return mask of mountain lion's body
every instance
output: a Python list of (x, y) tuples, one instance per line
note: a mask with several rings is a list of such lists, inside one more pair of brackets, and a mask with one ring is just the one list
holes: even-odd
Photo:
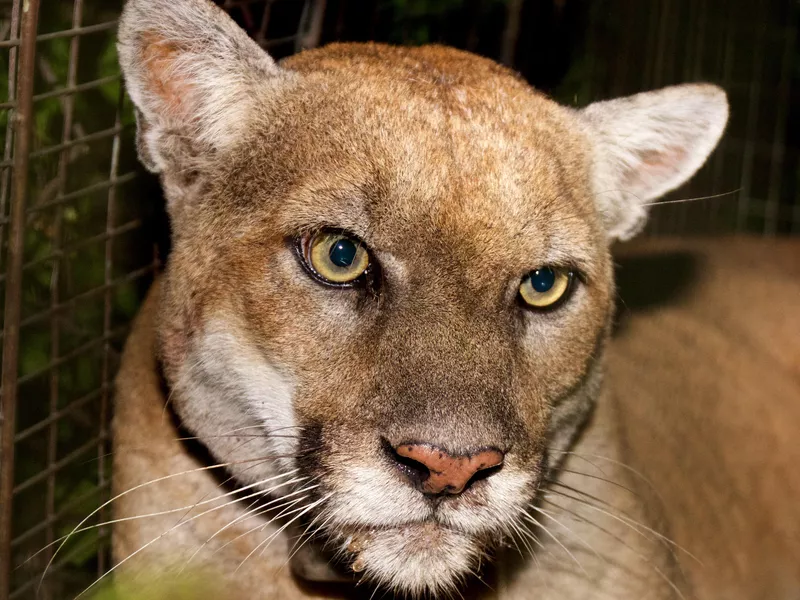
[[(700, 167), (721, 136), (728, 115), (725, 94), (710, 84), (678, 86), (572, 110), (559, 106), (492, 61), (443, 47), (399, 48), (377, 45), (337, 45), (299, 54), (278, 65), (208, 0), (130, 0), (121, 19), (119, 51), (128, 89), (137, 108), (140, 158), (161, 176), (173, 228), (173, 247), (165, 270), (136, 323), (119, 377), (115, 421), (115, 556), (118, 572), (148, 570), (168, 578), (199, 571), (213, 580), (204, 596), (254, 599), (375, 595), (529, 599), (788, 598), (798, 590), (795, 449), (790, 436), (797, 422), (797, 277), (791, 244), (726, 241), (694, 246), (696, 279), (670, 305), (622, 318), (616, 341), (610, 341), (616, 294), (610, 245), (638, 233), (652, 201), (682, 183)], [(660, 285), (673, 270), (638, 265)]]

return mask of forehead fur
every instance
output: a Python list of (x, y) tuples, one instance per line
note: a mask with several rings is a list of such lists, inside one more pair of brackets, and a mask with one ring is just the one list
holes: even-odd
[(514, 72), (492, 61), (473, 54), (445, 46), (431, 45), (416, 47), (394, 46), (372, 43), (362, 44), (334, 43), (318, 49), (308, 50), (284, 59), (281, 63), (282, 67), (301, 73), (332, 74), (339, 78), (377, 82), (398, 86), (411, 83), (415, 94), (437, 98), (442, 90), (462, 87), (494, 97), (512, 92), (541, 96)]
[(276, 233), (291, 236), (303, 228), (325, 225), (343, 227), (364, 238), (371, 247), (394, 253), (412, 237), (440, 241), (461, 240), (469, 254), (492, 245), (492, 258), (508, 267), (531, 268), (534, 260), (589, 263), (605, 244), (588, 190), (585, 143), (571, 111), (556, 105), (508, 70), (486, 59), (445, 47), (398, 48), (378, 45), (338, 44), (294, 55), (280, 66), (299, 75), (274, 98), (266, 101), (246, 143), (241, 144), (229, 161), (217, 163), (224, 172), (217, 179), (217, 192), (226, 197), (220, 208), (230, 215), (231, 197), (262, 214)]

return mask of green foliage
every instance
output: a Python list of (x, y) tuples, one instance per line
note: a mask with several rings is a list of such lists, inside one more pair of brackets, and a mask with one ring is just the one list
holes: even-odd
[(199, 573), (173, 575), (163, 580), (153, 577), (149, 581), (146, 575), (124, 580), (117, 579), (112, 583), (105, 584), (90, 600), (198, 600), (208, 598), (223, 600), (227, 596), (217, 583), (210, 578)]

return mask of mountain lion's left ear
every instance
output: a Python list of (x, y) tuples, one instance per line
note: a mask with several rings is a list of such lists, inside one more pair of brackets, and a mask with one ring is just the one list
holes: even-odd
[(703, 164), (720, 139), (728, 118), (728, 104), (724, 90), (709, 84), (690, 84), (670, 87), (623, 98), (591, 104), (579, 113), (587, 127), (592, 146), (592, 168), (593, 190), (610, 239), (627, 240), (643, 229), (646, 219), (646, 205), (689, 179)]

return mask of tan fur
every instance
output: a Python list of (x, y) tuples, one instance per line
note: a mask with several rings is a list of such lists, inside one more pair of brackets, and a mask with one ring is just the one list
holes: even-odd
[[(277, 65), (207, 0), (130, 0), (120, 23), (120, 59), (139, 117), (140, 155), (147, 166), (162, 176), (175, 240), (168, 265), (138, 321), (121, 369), (115, 421), (117, 517), (114, 546), (120, 572), (155, 569), (171, 577), (192, 565), (217, 575), (233, 596), (294, 598), (313, 593), (293, 578), (286, 564), (306, 580), (357, 579), (367, 593), (442, 597), (463, 592), (487, 598), (473, 574), (483, 574), (501, 598), (586, 598), (668, 598), (700, 586), (681, 555), (673, 557), (652, 527), (673, 526), (668, 512), (661, 513), (625, 463), (648, 454), (646, 446), (635, 447), (625, 397), (601, 385), (615, 297), (610, 243), (638, 232), (649, 202), (690, 177), (718, 141), (728, 115), (724, 93), (709, 85), (678, 86), (575, 110), (560, 107), (493, 62), (449, 48), (343, 44), (303, 53)], [(419, 443), (464, 458), (484, 449), (504, 463), (457, 494), (427, 496), (410, 483), (392, 448)], [(347, 230), (368, 248), (373, 268), (360, 286), (336, 289), (314, 280), (296, 249), (321, 228)], [(548, 265), (575, 271), (572, 293), (561, 306), (547, 313), (522, 306), (518, 287), (529, 272)], [(311, 530), (316, 537), (293, 556), (294, 541)]]
[(639, 254), (639, 266), (649, 265), (655, 272), (680, 273), (670, 297), (634, 311), (610, 347), (608, 381), (619, 401), (626, 463), (646, 474), (662, 497), (642, 489), (674, 540), (689, 549), (702, 563), (681, 557), (696, 598), (795, 598), (800, 590), (800, 492), (798, 428), (800, 424), (800, 243), (796, 240), (764, 241), (732, 238), (708, 242), (650, 241)]

